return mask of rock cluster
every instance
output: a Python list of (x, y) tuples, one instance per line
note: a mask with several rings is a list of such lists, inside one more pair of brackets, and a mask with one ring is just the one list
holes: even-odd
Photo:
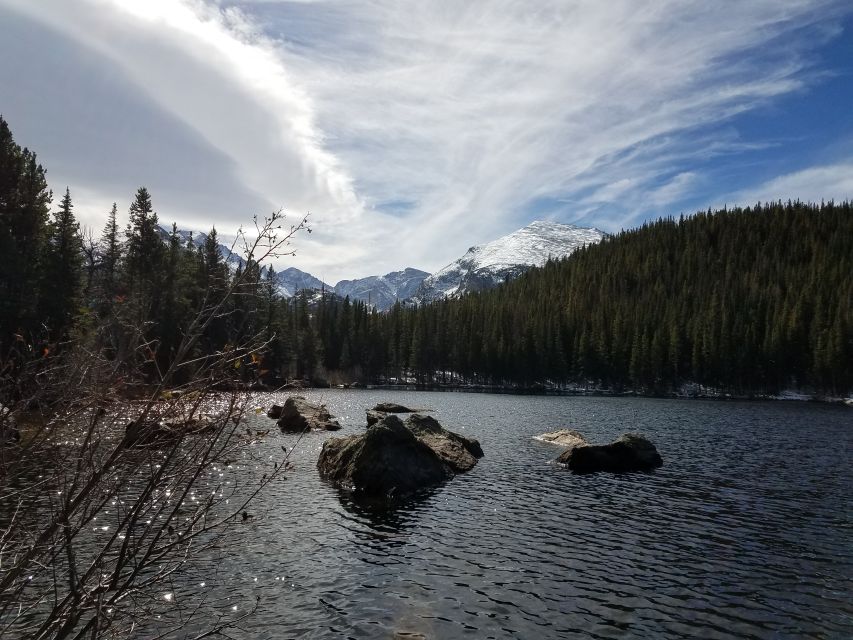
[(325, 405), (312, 403), (302, 396), (293, 396), (288, 398), (282, 408), (274, 404), (267, 416), (278, 419), (277, 425), (281, 430), (289, 432), (301, 432), (311, 430), (337, 430), (341, 428), (340, 424), (329, 412)]
[(369, 426), (363, 434), (342, 438), (331, 438), (324, 443), (318, 462), (318, 469), (323, 477), (343, 487), (371, 496), (402, 494), (439, 483), (474, 467), (483, 453), (478, 441), (446, 430), (434, 418), (415, 414), (404, 423), (395, 415), (389, 415)]
[(415, 413), (419, 411), (424, 411), (424, 409), (416, 409), (395, 403), (389, 402), (378, 403), (374, 408), (366, 410), (367, 424), (369, 426), (375, 424), (390, 414), (405, 413)]
[(565, 464), (569, 470), (581, 474), (602, 471), (617, 472), (650, 471), (663, 465), (663, 461), (654, 444), (641, 435), (628, 433), (623, 435), (615, 441), (605, 445), (595, 445), (585, 444), (572, 446), (560, 455), (557, 460), (560, 464)]

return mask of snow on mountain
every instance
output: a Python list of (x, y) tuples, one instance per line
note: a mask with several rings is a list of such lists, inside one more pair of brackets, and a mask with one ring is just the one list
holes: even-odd
[(281, 295), (286, 298), (293, 297), (298, 292), (304, 290), (319, 290), (324, 289), (331, 292), (331, 287), (315, 277), (294, 267), (290, 267), (280, 272), (277, 272), (275, 278), (278, 290)]
[(349, 296), (351, 300), (359, 300), (367, 303), (382, 311), (389, 309), (398, 299), (402, 301), (412, 297), (416, 292), (422, 282), (429, 274), (423, 271), (411, 267), (406, 269), (389, 273), (382, 276), (369, 276), (364, 278), (352, 280), (342, 280), (335, 285), (334, 292), (341, 297)]
[[(178, 229), (177, 233), (181, 240), (182, 246), (185, 246), (191, 235), (194, 246), (203, 247), (207, 239), (207, 234), (202, 232), (190, 231)], [(237, 265), (243, 265), (244, 261), (237, 251), (232, 252), (230, 248), (220, 242), (217, 246), (220, 254), (229, 265), (236, 268)], [(156, 229), (157, 233), (164, 242), (168, 243), (171, 235), (171, 230), (159, 225)]]
[(508, 278), (514, 278), (533, 266), (543, 266), (549, 257), (557, 259), (567, 256), (582, 246), (602, 241), (606, 234), (598, 229), (544, 221), (536, 221), (523, 228), (487, 244), (471, 247), (465, 255), (424, 280), (413, 297), (416, 302), (428, 302), (449, 296), (454, 297), (465, 293), (493, 288)]

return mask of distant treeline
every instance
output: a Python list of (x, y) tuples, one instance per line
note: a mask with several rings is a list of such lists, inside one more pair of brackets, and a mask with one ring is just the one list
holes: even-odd
[[(361, 303), (323, 293), (303, 293), (287, 301), (277, 294), (273, 271), (255, 263), (225, 264), (213, 229), (201, 246), (180, 237), (175, 227), (164, 240), (149, 192), (140, 187), (130, 205), (127, 229), (118, 229), (114, 204), (101, 234), (82, 232), (75, 218), (70, 190), (53, 210), (44, 172), (33, 153), (17, 145), (5, 121), (0, 118), (0, 388), (14, 384), (16, 370), (80, 343), (127, 365), (123, 376), (153, 381), (178, 358), (203, 360), (250, 340), (265, 347), (232, 361), (224, 375), (243, 381), (276, 384), (293, 377), (334, 382), (413, 380), (426, 384), (457, 382), (528, 386), (579, 383), (657, 392), (693, 382), (737, 392), (765, 392), (791, 387), (809, 387), (834, 394), (853, 389), (853, 217), (850, 203), (816, 205), (787, 202), (661, 220), (605, 239), (492, 290), (415, 307), (398, 304), (383, 315)], [(215, 308), (238, 277), (244, 283), (206, 321), (191, 354), (176, 354), (181, 337), (199, 317), (199, 310)], [(192, 367), (183, 367), (174, 380), (193, 375)]]
[(788, 202), (725, 210), (648, 223), (585, 248), (560, 261), (551, 261), (494, 290), (408, 309), (398, 305), (385, 315), (371, 314), (362, 304), (326, 298), (309, 321), (304, 299), (290, 302), (283, 313), (301, 353), (319, 353), (319, 361), (328, 371), (357, 365), (365, 378), (409, 377), (425, 384), (453, 380), (477, 383), (521, 385), (579, 383), (657, 392), (671, 390), (688, 381), (740, 393), (775, 391), (791, 387), (808, 387), (837, 394), (853, 388), (853, 214), (850, 203), (814, 205)]

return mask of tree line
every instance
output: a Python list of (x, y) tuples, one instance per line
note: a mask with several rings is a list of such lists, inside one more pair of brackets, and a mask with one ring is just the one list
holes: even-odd
[[(128, 362), (124, 376), (154, 381), (175, 362), (182, 337), (203, 307), (218, 309), (205, 323), (189, 360), (203, 361), (251, 338), (264, 347), (229, 360), (228, 378), (274, 385), (295, 377), (317, 382), (375, 382), (405, 380), (426, 384), (477, 383), (518, 387), (585, 385), (663, 393), (690, 382), (739, 393), (770, 392), (797, 386), (840, 394), (853, 388), (853, 228), (850, 203), (777, 202), (663, 219), (606, 238), (492, 290), (417, 306), (399, 303), (386, 313), (326, 292), (303, 292), (288, 300), (278, 295), (273, 268), (248, 259), (229, 264), (222, 256), (215, 228), (201, 242), (161, 229), (148, 190), (141, 186), (130, 203), (128, 227), (119, 230), (115, 203), (99, 238), (80, 230), (69, 189), (51, 211), (52, 195), (34, 153), (15, 144), (7, 123), (0, 118), (0, 293), (0, 373), (8, 383), (23, 364), (62, 350), (64, 344), (82, 341), (119, 362)], [(193, 375), (192, 366), (174, 375), (176, 383)], [(234, 295), (224, 295), (237, 281), (241, 284)]]
[(457, 382), (528, 387), (579, 384), (657, 393), (676, 390), (688, 382), (736, 393), (772, 392), (787, 388), (809, 388), (830, 393), (845, 393), (853, 387), (853, 217), (850, 203), (777, 202), (662, 219), (613, 236), (529, 272), (496, 289), (414, 307), (397, 304), (386, 314), (376, 314), (361, 304), (324, 296), (311, 322), (306, 321), (305, 300), (290, 301), (283, 315), (304, 318), (288, 325), (304, 351), (321, 354), (317, 362), (326, 370), (348, 368), (368, 380), (395, 378), (428, 384)]

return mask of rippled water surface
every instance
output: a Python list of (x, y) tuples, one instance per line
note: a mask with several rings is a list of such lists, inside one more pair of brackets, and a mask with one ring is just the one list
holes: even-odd
[[(748, 638), (853, 637), (853, 481), (850, 470), (853, 412), (848, 408), (798, 403), (746, 403), (573, 397), (527, 397), (469, 394), (315, 390), (306, 395), (325, 402), (345, 427), (337, 436), (363, 431), (365, 409), (384, 399), (429, 408), (446, 427), (480, 439), (486, 455), (472, 471), (387, 511), (368, 511), (319, 479), (315, 463), (326, 432), (297, 437), (272, 431), (263, 446), (294, 448), (295, 469), (263, 495), (252, 509), (255, 517), (240, 525), (239, 544), (206, 566), (206, 588), (243, 608), (260, 596), (260, 609), (233, 634), (244, 638), (602, 638), (657, 637)], [(642, 432), (655, 442), (666, 463), (652, 474), (575, 476), (549, 463), (561, 449), (531, 437), (560, 427), (576, 428), (593, 442), (608, 442), (627, 430)], [(259, 395), (257, 403), (266, 406), (286, 396)], [(251, 419), (258, 429), (275, 425), (260, 415)]]

